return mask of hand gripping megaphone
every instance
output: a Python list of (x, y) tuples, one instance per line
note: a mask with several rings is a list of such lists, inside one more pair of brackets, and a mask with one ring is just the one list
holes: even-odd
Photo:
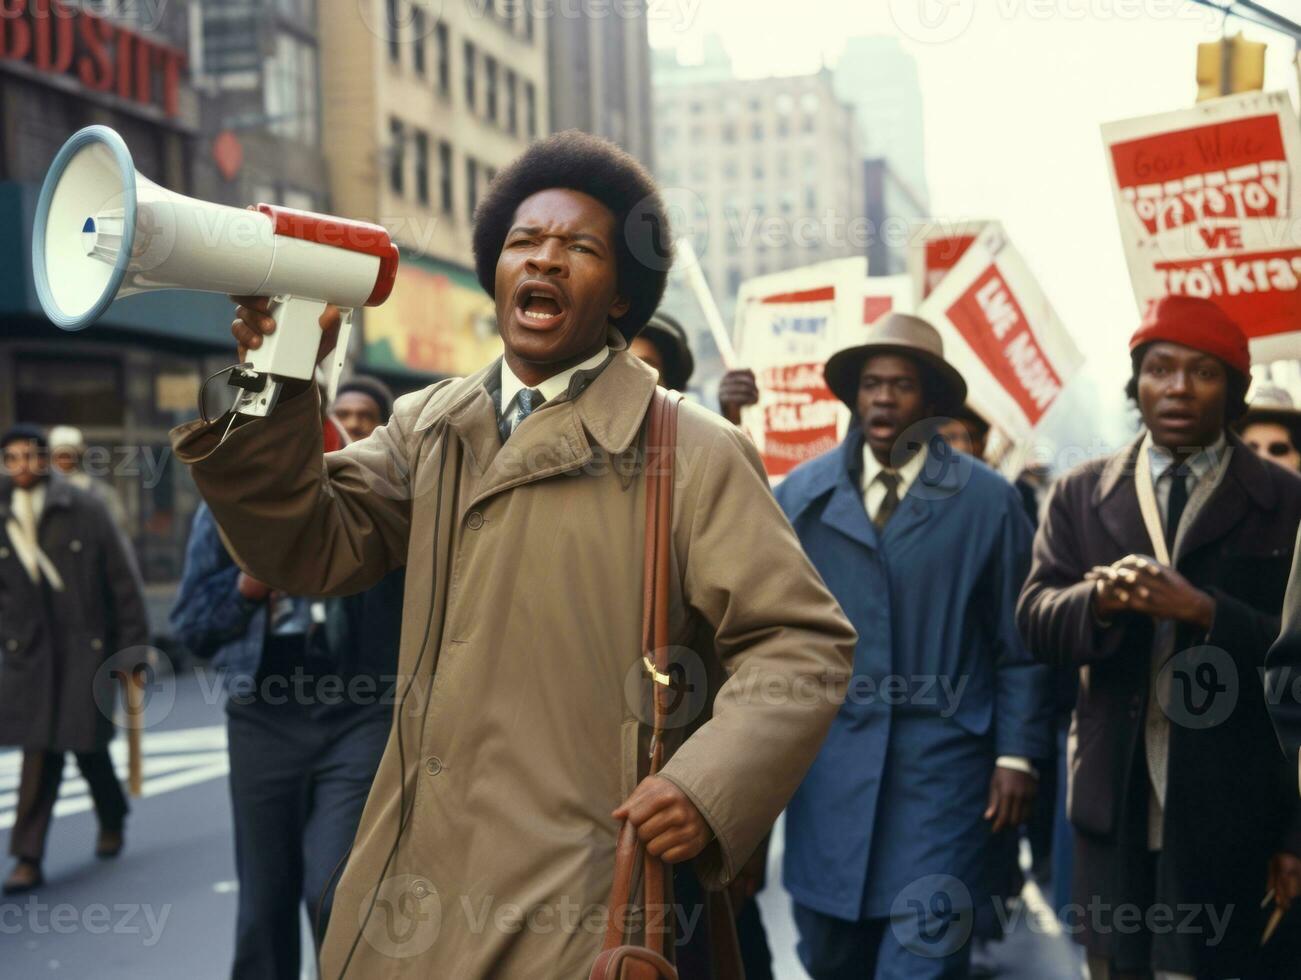
[(96, 124), (74, 133), (57, 154), (39, 194), (33, 238), (33, 269), (38, 300), (50, 320), (66, 331), (82, 330), (101, 316), (116, 297), (164, 288), (268, 296), (277, 330), (248, 352), (247, 362), (232, 369), (229, 382), (241, 388), (234, 411), (260, 417), (273, 410), (284, 379), (312, 380), (320, 338), (319, 317), (328, 302), (342, 308), (343, 320), (333, 360), (331, 396), (345, 361), (354, 308), (382, 304), (391, 293), (400, 257), (387, 232), (377, 225), (259, 203), (255, 211), (215, 204), (170, 192), (137, 173), (127, 146), (114, 130)]

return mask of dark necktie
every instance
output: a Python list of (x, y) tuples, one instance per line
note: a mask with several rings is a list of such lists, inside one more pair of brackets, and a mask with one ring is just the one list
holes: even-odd
[(883, 470), (878, 473), (876, 478), (885, 488), (886, 492), (873, 518), (873, 522), (878, 531), (883, 530), (897, 508), (900, 501), (898, 491), (900, 483), (900, 477), (897, 472), (889, 470)]
[(1181, 463), (1173, 467), (1167, 508), (1166, 535), (1167, 548), (1172, 554), (1180, 521), (1188, 500), (1188, 491), (1187, 478), (1189, 470), (1186, 464)]
[(528, 388), (520, 390), (513, 401), (511, 409), (501, 415), (498, 421), (499, 433), (504, 444), (513, 432), (523, 420), (545, 401), (539, 390)]

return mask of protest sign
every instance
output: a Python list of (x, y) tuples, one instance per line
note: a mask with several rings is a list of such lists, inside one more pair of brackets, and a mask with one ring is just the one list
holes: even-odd
[(798, 464), (831, 450), (844, 437), (850, 413), (826, 386), (822, 370), (831, 353), (863, 334), (865, 259), (859, 258), (828, 262), (753, 279), (742, 284), (738, 297), (734, 337), (738, 361), (755, 370), (761, 401), (743, 412), (742, 423), (754, 440), (770, 478), (780, 479)]
[(1254, 92), (1201, 103), (1193, 108), (1105, 124), (1102, 128), (1124, 247), (1140, 311), (1167, 294), (1193, 295), (1216, 301), (1248, 334), (1256, 361), (1296, 358), (1301, 350), (1301, 131), (1288, 94)]
[(970, 405), (990, 422), (1018, 440), (1028, 435), (1052, 407), (1067, 382), (1082, 363), (1082, 357), (1027, 265), (998, 225), (987, 225), (920, 308), (917, 314), (935, 325), (943, 335), (946, 357), (967, 379)]

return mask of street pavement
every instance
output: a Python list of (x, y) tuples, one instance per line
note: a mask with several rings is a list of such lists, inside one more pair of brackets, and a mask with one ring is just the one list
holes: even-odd
[[(93, 856), (95, 823), (87, 791), (70, 758), (49, 842), (45, 867), (46, 886), (28, 895), (0, 898), (0, 980), (37, 980), (48, 977), (80, 980), (223, 980), (228, 976), (236, 903), (223, 713), (212, 675), (184, 673), (175, 682), (163, 681), (146, 714), (144, 798), (133, 801), (125, 851), (116, 861), (100, 861)], [(1082, 975), (1079, 959), (1032, 888), (1008, 939), (992, 949), (998, 977), (1013, 980), (1078, 980)], [(771, 848), (770, 883), (759, 899), (780, 980), (808, 980), (795, 955), (789, 896), (780, 888), (781, 828)], [(0, 752), (0, 832), (12, 826), (19, 767), (18, 752)], [(125, 742), (119, 737), (113, 746), (120, 773), (125, 777)]]

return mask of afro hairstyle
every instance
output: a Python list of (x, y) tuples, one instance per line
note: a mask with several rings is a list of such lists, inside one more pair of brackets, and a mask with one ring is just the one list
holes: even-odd
[(532, 143), (525, 152), (495, 177), (475, 211), (472, 244), (477, 278), (485, 291), (493, 297), (497, 262), (518, 206), (530, 196), (549, 189), (569, 189), (587, 194), (607, 207), (614, 215), (616, 232), (614, 245), (618, 291), (630, 304), (628, 311), (613, 322), (625, 339), (630, 341), (644, 326), (658, 306), (664, 292), (671, 259), (669, 222), (664, 203), (649, 172), (634, 158), (609, 140), (575, 130), (566, 130)]

